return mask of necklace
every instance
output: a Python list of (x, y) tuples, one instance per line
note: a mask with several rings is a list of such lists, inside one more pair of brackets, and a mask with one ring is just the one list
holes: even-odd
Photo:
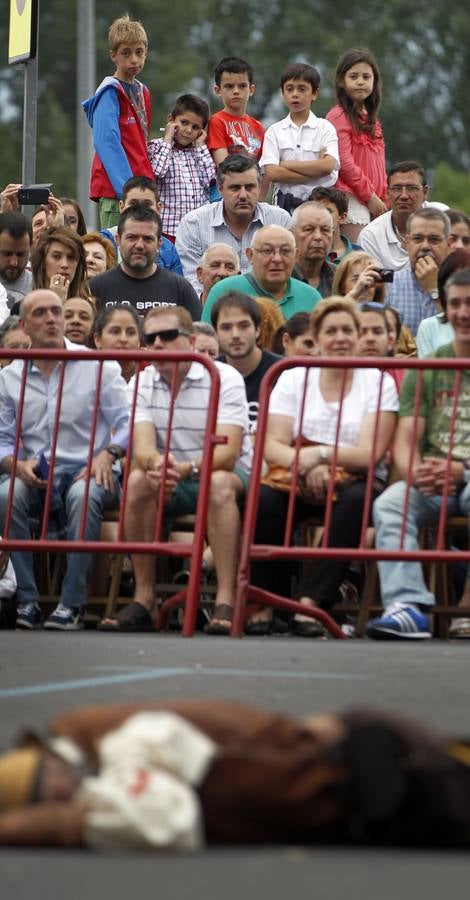
[(406, 240), (405, 235), (402, 234), (398, 228), (393, 222), (393, 220), (392, 219), (392, 224), (395, 232), (398, 238), (400, 244), (405, 251), (406, 249)]

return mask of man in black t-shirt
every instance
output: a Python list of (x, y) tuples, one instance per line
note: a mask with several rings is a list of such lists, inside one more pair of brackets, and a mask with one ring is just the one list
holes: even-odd
[(132, 306), (140, 315), (144, 315), (149, 309), (167, 307), (181, 306), (188, 310), (193, 320), (200, 320), (201, 304), (194, 290), (184, 278), (158, 266), (155, 261), (156, 254), (160, 244), (162, 226), (160, 216), (151, 209), (136, 206), (126, 209), (121, 215), (118, 226), (117, 240), (122, 260), (117, 267), (95, 277), (90, 282), (90, 290), (96, 298), (98, 309), (121, 304)]
[(250, 429), (253, 435), (256, 431), (259, 404), (258, 400), (261, 381), (266, 371), (281, 357), (260, 348), (257, 343), (261, 321), (261, 311), (255, 299), (239, 291), (230, 291), (215, 302), (211, 310), (212, 325), (216, 330), (222, 355), (218, 359), (236, 368), (244, 378), (247, 395)]

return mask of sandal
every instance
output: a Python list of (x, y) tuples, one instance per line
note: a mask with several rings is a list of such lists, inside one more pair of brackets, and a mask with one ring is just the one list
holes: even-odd
[(233, 607), (227, 604), (219, 604), (214, 607), (213, 613), (210, 621), (204, 626), (204, 634), (226, 636), (230, 635), (233, 615)]
[(98, 631), (129, 632), (143, 632), (155, 630), (154, 623), (148, 610), (140, 603), (133, 601), (122, 609), (113, 617), (105, 617), (98, 625)]
[(466, 617), (461, 617), (453, 620), (453, 621), (449, 629), (448, 635), (450, 639), (470, 639), (470, 618)]

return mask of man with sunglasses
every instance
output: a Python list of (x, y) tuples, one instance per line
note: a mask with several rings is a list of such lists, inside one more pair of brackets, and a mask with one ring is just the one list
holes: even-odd
[[(125, 531), (128, 541), (153, 541), (158, 498), (163, 491), (166, 519), (173, 519), (196, 513), (196, 509), (211, 383), (210, 373), (202, 363), (184, 360), (179, 363), (157, 360), (139, 375), (133, 438), (134, 466), (129, 478), (125, 518)], [(240, 526), (239, 500), (247, 487), (251, 462), (251, 449), (248, 434), (248, 411), (243, 377), (232, 367), (217, 362), (221, 382), (217, 419), (217, 434), (226, 438), (226, 443), (216, 445), (213, 457), (207, 528), (208, 538), (213, 554), (218, 583), (214, 615), (206, 630), (210, 634), (229, 634), (233, 609)], [(154, 554), (133, 555), (135, 586), (134, 601), (112, 618), (103, 620), (100, 630), (142, 631), (151, 629), (155, 600), (156, 571)], [(185, 309), (177, 306), (169, 310), (151, 310), (144, 321), (144, 343), (158, 353), (163, 350), (192, 351), (195, 341), (191, 317)], [(163, 480), (165, 451), (171, 400), (173, 389), (175, 394), (165, 482)]]
[(142, 316), (151, 309), (170, 308), (177, 305), (187, 309), (193, 320), (200, 320), (201, 305), (194, 290), (185, 278), (159, 266), (156, 261), (156, 256), (161, 244), (162, 225), (160, 215), (150, 208), (138, 206), (131, 206), (124, 210), (119, 219), (117, 234), (117, 241), (121, 256), (121, 263), (114, 268), (94, 277), (90, 282), (90, 289), (97, 301), (98, 309), (122, 304), (131, 306)]

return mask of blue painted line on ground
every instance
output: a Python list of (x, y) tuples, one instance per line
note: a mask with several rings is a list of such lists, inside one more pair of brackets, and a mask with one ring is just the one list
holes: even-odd
[[(179, 676), (192, 675), (242, 677), (287, 679), (358, 680), (367, 680), (367, 676), (360, 674), (325, 672), (256, 670), (236, 668), (208, 668), (197, 665), (190, 667), (146, 668), (130, 671), (121, 669), (114, 674), (64, 681), (30, 685), (25, 685), (12, 688), (0, 689), (0, 699), (67, 691), (106, 686), (150, 680), (156, 680)], [(107, 667), (100, 666), (95, 668), (102, 669)]]

